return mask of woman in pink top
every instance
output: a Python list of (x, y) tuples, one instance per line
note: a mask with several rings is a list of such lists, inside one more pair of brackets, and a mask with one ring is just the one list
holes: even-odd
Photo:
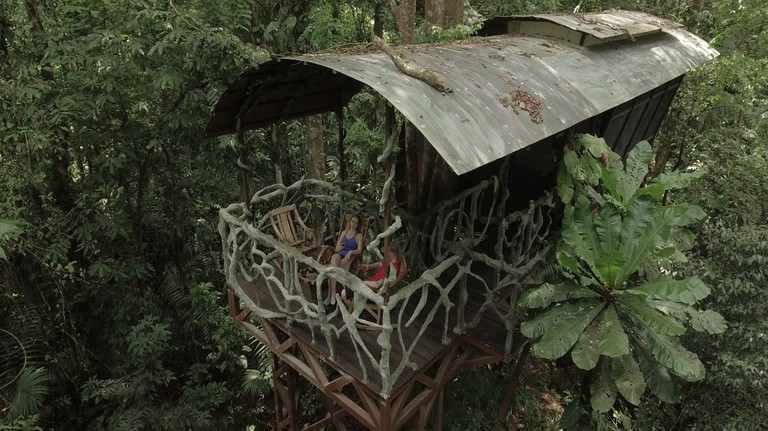
[[(364, 280), (365, 285), (375, 291), (377, 291), (382, 285), (386, 275), (386, 268), (383, 264), (383, 261), (370, 264), (361, 264), (361, 269), (367, 271), (378, 268), (378, 269), (374, 275)], [(390, 250), (390, 263), (394, 266), (395, 272), (394, 277), (397, 277), (400, 273), (401, 264), (396, 253)], [(341, 298), (348, 308), (351, 304), (351, 299), (354, 295), (354, 293), (351, 289), (343, 288), (341, 294)]]
[[(364, 284), (374, 290), (378, 290), (381, 286), (386, 276), (386, 268), (382, 261), (370, 264), (362, 264), (361, 267), (365, 272), (373, 269), (378, 268), (377, 272), (372, 276), (364, 280)], [(395, 277), (400, 273), (400, 263), (396, 254), (390, 250), (389, 257), (390, 255), (390, 263), (395, 267)]]

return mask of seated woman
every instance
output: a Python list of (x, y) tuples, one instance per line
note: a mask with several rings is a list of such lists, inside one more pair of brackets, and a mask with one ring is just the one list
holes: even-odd
[[(382, 284), (386, 276), (386, 268), (382, 261), (369, 264), (361, 264), (361, 269), (366, 272), (374, 269), (378, 269), (372, 276), (365, 279), (363, 284), (375, 291), (378, 291)], [(401, 273), (401, 262), (399, 261), (397, 253), (390, 249), (389, 254), (389, 262), (394, 266), (395, 272), (394, 278)], [(341, 295), (342, 300), (349, 306), (351, 298), (353, 297), (353, 291), (346, 288), (342, 290)]]
[[(377, 262), (370, 264), (362, 264), (361, 269), (366, 272), (377, 268), (379, 268), (374, 275), (364, 280), (364, 284), (376, 292), (381, 286), (385, 278), (386, 273), (386, 269), (384, 266), (384, 261), (381, 262)], [(400, 273), (400, 263), (396, 253), (390, 248), (389, 255), (389, 260), (395, 269), (395, 276)]]
[[(349, 220), (346, 230), (341, 233), (336, 244), (335, 251), (330, 260), (329, 266), (335, 266), (349, 270), (353, 258), (360, 255), (363, 250), (363, 234), (357, 230), (361, 222), (358, 215), (352, 215)], [(328, 294), (323, 303), (325, 305), (335, 305), (336, 301), (336, 280), (329, 277), (328, 286), (329, 284)]]

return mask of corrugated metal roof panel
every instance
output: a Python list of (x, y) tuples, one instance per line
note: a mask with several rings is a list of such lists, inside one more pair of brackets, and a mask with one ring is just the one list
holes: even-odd
[[(632, 13), (635, 21), (662, 28), (662, 33), (589, 48), (555, 40), (524, 36), (501, 36), (445, 45), (426, 45), (410, 46), (401, 50), (407, 61), (436, 73), (453, 92), (445, 95), (421, 81), (399, 72), (384, 53), (310, 55), (291, 57), (281, 63), (270, 62), (245, 78), (250, 90), (244, 96), (242, 83), (234, 85), (240, 95), (228, 103), (238, 100), (250, 107), (242, 118), (244, 128), (260, 127), (274, 121), (297, 117), (306, 112), (321, 112), (324, 102), (328, 111), (351, 95), (355, 82), (366, 84), (382, 95), (415, 125), (457, 174), (463, 174), (514, 152), (651, 90), (683, 74), (692, 68), (716, 56), (717, 52), (692, 34), (648, 15)], [(219, 103), (208, 129), (209, 136), (233, 129), (232, 108)]]

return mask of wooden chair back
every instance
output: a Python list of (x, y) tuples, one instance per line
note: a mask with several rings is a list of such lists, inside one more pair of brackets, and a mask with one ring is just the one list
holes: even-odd
[(279, 240), (288, 245), (299, 248), (303, 251), (307, 249), (314, 248), (316, 239), (315, 231), (307, 226), (301, 218), (295, 204), (291, 204), (274, 209), (269, 212), (269, 215), (272, 226)]

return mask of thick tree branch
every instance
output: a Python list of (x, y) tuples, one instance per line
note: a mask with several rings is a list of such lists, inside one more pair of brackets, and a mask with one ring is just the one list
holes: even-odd
[(445, 86), (442, 80), (434, 71), (410, 64), (403, 59), (395, 50), (382, 39), (378, 37), (374, 37), (373, 44), (379, 49), (389, 56), (399, 71), (407, 75), (424, 82), (442, 93), (449, 94), (454, 92)]

